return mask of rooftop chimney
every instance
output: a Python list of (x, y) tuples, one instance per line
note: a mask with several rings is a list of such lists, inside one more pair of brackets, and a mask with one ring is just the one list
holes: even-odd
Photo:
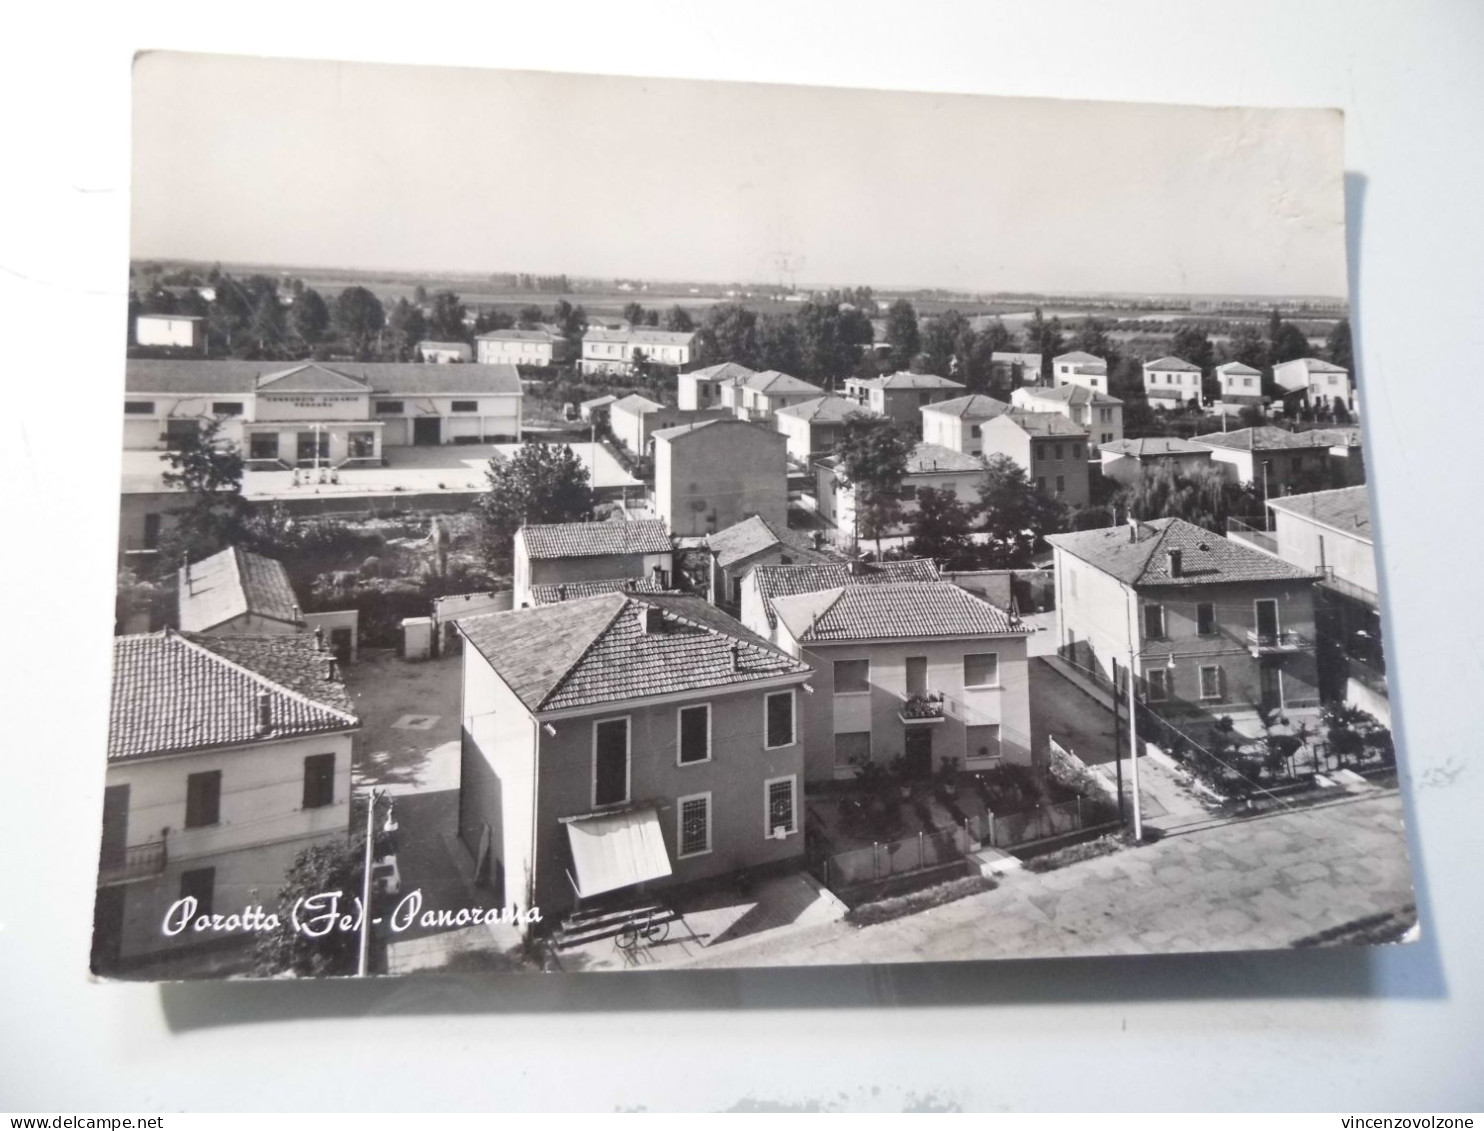
[(645, 604), (640, 612), (640, 623), (642, 631), (647, 635), (661, 633), (664, 627), (663, 614), (661, 609), (653, 605)]
[(1130, 543), (1137, 543), (1139, 539), (1139, 521), (1130, 513), (1128, 519), (1129, 539)]
[(265, 690), (256, 693), (257, 730), (260, 735), (269, 734), (273, 729), (272, 706), (272, 694)]
[(301, 608), (296, 604), (292, 606), (292, 614), (293, 620), (297, 622), (302, 619)]
[(730, 657), (731, 671), (735, 673), (739, 671), (741, 666), (740, 659), (740, 645), (735, 642), (730, 645)]
[(326, 655), (323, 660), (324, 666), (324, 678), (328, 681), (333, 681), (337, 679), (338, 674), (336, 661), (334, 655)]
[(1168, 571), (1171, 578), (1182, 578), (1182, 550), (1178, 548), (1168, 548), (1166, 552), (1168, 563)]
[(315, 649), (318, 653), (324, 650), (324, 631), (322, 626), (317, 626), (314, 631), (315, 645)]

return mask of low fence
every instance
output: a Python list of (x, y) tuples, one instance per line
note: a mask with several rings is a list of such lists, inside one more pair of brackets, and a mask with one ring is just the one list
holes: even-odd
[(930, 832), (921, 832), (916, 836), (841, 852), (823, 852), (813, 861), (816, 873), (827, 888), (845, 888), (881, 881), (892, 877), (920, 871), (964, 859), (973, 848), (975, 839), (969, 827), (953, 827)]
[(1066, 802), (1045, 805), (1031, 811), (1001, 816), (989, 813), (986, 819), (983, 842), (998, 848), (1008, 848), (1035, 841), (1077, 832), (1084, 827), (1082, 798), (1078, 797)]

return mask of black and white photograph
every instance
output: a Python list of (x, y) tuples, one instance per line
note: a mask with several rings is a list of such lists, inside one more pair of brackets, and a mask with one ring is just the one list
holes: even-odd
[[(1365, 443), (1368, 405), (1352, 342), (1346, 275), (1342, 116), (1332, 111), (1192, 108), (150, 53), (134, 61), (133, 190), (111, 702), (91, 968), (99, 978), (146, 980), (767, 967), (1289, 949), (1407, 942), (1417, 921), (1398, 784)], [(880, 155), (953, 140), (956, 158), (903, 173)], [(391, 153), (381, 139), (414, 121), (420, 154)], [(491, 120), (500, 136), (468, 145), (474, 122)]]

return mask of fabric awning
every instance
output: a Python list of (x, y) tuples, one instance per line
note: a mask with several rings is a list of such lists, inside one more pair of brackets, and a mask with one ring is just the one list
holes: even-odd
[(657, 811), (649, 807), (571, 820), (566, 825), (574, 863), (576, 885), (580, 896), (586, 898), (673, 874), (664, 843)]

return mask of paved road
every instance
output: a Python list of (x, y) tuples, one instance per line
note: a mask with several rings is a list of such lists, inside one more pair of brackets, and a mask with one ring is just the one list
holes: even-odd
[(1094, 765), (1114, 760), (1114, 725), (1112, 713), (1038, 657), (1028, 662), (1032, 740), (1036, 751), (1044, 750), (1047, 735), (1054, 735), (1061, 744), (1070, 749), (1083, 761)]
[[(850, 964), (1287, 948), (1302, 939), (1368, 916), (1407, 909), (1413, 900), (1399, 798), (1395, 791), (1373, 791), (1320, 807), (1259, 817), (1175, 836), (1044, 874), (1010, 873), (999, 889), (891, 922), (863, 928), (835, 925), (745, 955), (746, 965)], [(743, 957), (734, 960), (696, 965), (733, 965)]]

